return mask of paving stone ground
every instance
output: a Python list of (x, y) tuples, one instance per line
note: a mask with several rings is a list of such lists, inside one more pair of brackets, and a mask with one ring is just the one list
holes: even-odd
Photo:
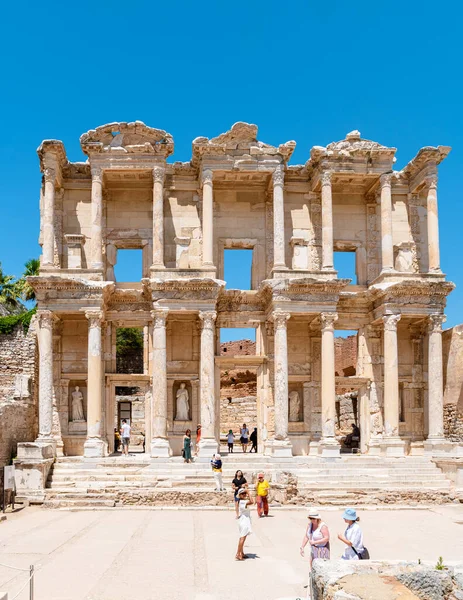
[[(31, 507), (8, 517), (7, 521), (0, 524), (0, 563), (25, 568), (33, 563), (37, 569), (34, 600), (228, 600), (242, 598), (249, 600), (292, 600), (305, 598), (308, 569), (307, 561), (299, 556), (299, 547), (307, 522), (305, 510), (275, 510), (269, 519), (253, 519), (254, 532), (245, 548), (252, 558), (243, 562), (236, 562), (234, 558), (238, 536), (237, 525), (232, 511), (208, 510), (178, 510), (116, 509), (96, 511), (58, 511)], [(393, 560), (399, 559), (436, 561), (440, 555), (447, 561), (461, 560), (463, 556), (463, 504), (422, 509), (371, 510), (359, 512), (366, 542), (373, 558)], [(0, 590), (8, 591), (12, 600), (26, 580), (27, 574), (0, 566)], [(324, 509), (321, 514), (331, 529), (332, 540), (332, 557), (340, 557), (342, 546), (335, 536), (344, 528), (340, 510)], [(28, 600), (27, 587), (17, 600)]]

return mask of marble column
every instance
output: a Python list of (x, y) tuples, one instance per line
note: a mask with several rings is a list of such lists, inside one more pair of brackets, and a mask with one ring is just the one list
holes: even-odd
[(209, 457), (213, 452), (217, 452), (218, 446), (218, 442), (215, 436), (216, 407), (215, 396), (215, 322), (217, 314), (215, 311), (199, 311), (199, 317), (202, 324), (200, 346), (200, 422), (202, 426), (202, 433), (199, 448), (199, 455)]
[(45, 310), (40, 310), (38, 314), (39, 334), (38, 338), (39, 344), (39, 434), (37, 440), (40, 443), (53, 443), (52, 429), (53, 425), (53, 315), (51, 311)]
[(273, 173), (273, 215), (274, 237), (274, 268), (286, 268), (285, 257), (285, 231), (284, 208), (284, 172), (282, 167), (278, 166)]
[(103, 239), (102, 235), (103, 203), (103, 171), (101, 168), (92, 166), (91, 171), (92, 179), (91, 202), (91, 269), (103, 270)]
[(384, 330), (384, 390), (383, 394), (384, 414), (384, 418), (383, 441), (381, 445), (385, 448), (386, 455), (393, 456), (403, 456), (404, 452), (404, 442), (400, 439), (399, 432), (399, 392), (397, 328), (401, 315), (399, 314), (388, 314), (383, 316)]
[(164, 212), (163, 208), (164, 202), (164, 189), (165, 169), (160, 166), (153, 167), (153, 256), (152, 267), (156, 269), (164, 268)]
[(42, 258), (42, 262), (41, 266), (48, 267), (52, 267), (54, 264), (54, 240), (55, 236), (54, 225), (55, 201), (55, 180), (56, 176), (55, 169), (51, 168), (46, 168), (44, 171), (44, 192), (43, 215), (43, 235)]
[(324, 171), (321, 176), (322, 216), (322, 270), (330, 270), (334, 269), (333, 249), (333, 225), (332, 202), (332, 187), (331, 183), (332, 175), (331, 171)]
[(88, 334), (88, 373), (87, 396), (87, 439), (84, 445), (84, 457), (101, 457), (106, 455), (107, 451), (107, 442), (102, 438), (103, 432), (102, 420), (103, 410), (103, 392), (104, 376), (102, 346), (102, 328), (104, 316), (101, 310), (95, 309), (86, 311), (85, 315), (88, 320), (89, 327)]
[(290, 317), (290, 313), (278, 310), (273, 312), (274, 334), (274, 399), (275, 421), (275, 437), (272, 447), (272, 454), (275, 456), (292, 456), (292, 445), (289, 440), (288, 435), (288, 359), (287, 336), (287, 322)]
[(335, 457), (340, 455), (340, 447), (335, 436), (336, 406), (335, 365), (334, 327), (338, 317), (337, 313), (331, 312), (327, 312), (320, 315), (321, 321), (321, 364), (322, 424), (322, 438), (320, 444), (320, 448), (322, 456)]
[(381, 242), (382, 272), (394, 270), (393, 241), (392, 232), (392, 205), (391, 182), (392, 175), (389, 172), (380, 176), (380, 193), (381, 215)]
[(151, 413), (152, 421), (151, 456), (155, 458), (168, 457), (172, 454), (167, 436), (167, 407), (168, 403), (167, 388), (167, 347), (166, 324), (169, 309), (160, 307), (152, 311), (153, 323), (153, 345), (152, 358), (153, 362), (152, 369), (152, 408)]
[(442, 325), (445, 320), (444, 314), (433, 314), (429, 316), (428, 337), (428, 442), (443, 442), (444, 438), (443, 409), (443, 365), (442, 342)]
[(205, 169), (202, 174), (203, 195), (202, 197), (203, 221), (202, 226), (203, 232), (203, 266), (213, 266), (213, 173), (210, 169)]
[(428, 249), (429, 271), (439, 273), (441, 272), (440, 265), (439, 240), (438, 218), (437, 197), (437, 175), (433, 175), (425, 179), (428, 185), (427, 198), (427, 227)]

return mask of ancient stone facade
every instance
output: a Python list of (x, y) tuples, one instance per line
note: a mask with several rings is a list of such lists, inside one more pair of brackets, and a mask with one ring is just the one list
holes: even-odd
[[(74, 164), (68, 160), (62, 142), (46, 139), (38, 150), (43, 178), (40, 206), (42, 255), (40, 276), (29, 279), (37, 294), (40, 359), (38, 447), (70, 455), (103, 456), (112, 450), (116, 386), (137, 386), (144, 392), (147, 450), (153, 458), (179, 455), (184, 431), (202, 423), (201, 455), (209, 456), (217, 447), (219, 432), (219, 372), (236, 366), (257, 369), (257, 427), (264, 452), (277, 457), (296, 454), (339, 455), (339, 441), (336, 431), (336, 394), (357, 391), (363, 452), (397, 457), (420, 445), (432, 452), (444, 442), (442, 336), (446, 298), (454, 287), (440, 270), (437, 212), (437, 170), (449, 147), (425, 147), (400, 171), (393, 171), (395, 149), (364, 139), (354, 130), (342, 141), (312, 149), (305, 165), (288, 165), (295, 143), (290, 141), (275, 147), (257, 140), (257, 126), (240, 122), (216, 138), (196, 137), (190, 163), (167, 162), (175, 147), (169, 133), (137, 122), (106, 124), (81, 136), (81, 145), (88, 161)], [(145, 336), (143, 373), (117, 373), (115, 345), (116, 327), (142, 327)], [(251, 290), (227, 290), (224, 280), (224, 250), (236, 248), (253, 250)], [(236, 359), (220, 353), (218, 330), (222, 327), (255, 327), (256, 353)], [(358, 330), (358, 356), (355, 376), (335, 375), (335, 329)], [(130, 249), (142, 250), (142, 279), (116, 283), (114, 273), (120, 251)], [(338, 278), (333, 260), (335, 251), (356, 253), (356, 282)]]

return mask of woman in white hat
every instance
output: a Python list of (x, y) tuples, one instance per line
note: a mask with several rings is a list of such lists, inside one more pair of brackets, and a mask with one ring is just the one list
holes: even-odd
[(327, 525), (323, 522), (319, 513), (315, 510), (311, 510), (309, 513), (308, 518), (310, 522), (305, 533), (300, 550), (301, 556), (304, 556), (304, 551), (305, 547), (309, 542), (311, 549), (309, 560), (310, 568), (312, 565), (312, 561), (317, 558), (330, 559), (330, 545), (329, 541), (330, 537), (329, 531)]
[(370, 558), (365, 554), (364, 556), (360, 556), (366, 552), (363, 543), (363, 532), (358, 524), (359, 518), (356, 513), (356, 510), (352, 508), (346, 508), (342, 517), (347, 525), (344, 535), (342, 534), (338, 534), (338, 539), (347, 545), (341, 558), (345, 560), (358, 560), (361, 558)]
[(252, 532), (250, 510), (248, 507), (252, 505), (253, 501), (247, 489), (243, 487), (238, 490), (239, 506), (239, 517), (238, 522), (240, 539), (239, 539), (237, 553), (235, 557), (238, 560), (243, 560), (248, 557), (244, 553), (244, 544), (247, 537)]

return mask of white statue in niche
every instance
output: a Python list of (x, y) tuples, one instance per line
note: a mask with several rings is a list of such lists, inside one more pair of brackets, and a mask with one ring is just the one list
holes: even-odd
[(300, 421), (300, 406), (301, 406), (299, 394), (297, 391), (291, 391), (289, 395), (289, 422), (296, 422)]
[(189, 394), (186, 388), (186, 383), (182, 382), (176, 394), (176, 402), (177, 410), (175, 420), (180, 421), (189, 421)]
[(85, 418), (83, 408), (83, 395), (80, 389), (77, 385), (71, 395), (72, 396), (71, 407), (71, 421), (76, 422), (85, 422)]

